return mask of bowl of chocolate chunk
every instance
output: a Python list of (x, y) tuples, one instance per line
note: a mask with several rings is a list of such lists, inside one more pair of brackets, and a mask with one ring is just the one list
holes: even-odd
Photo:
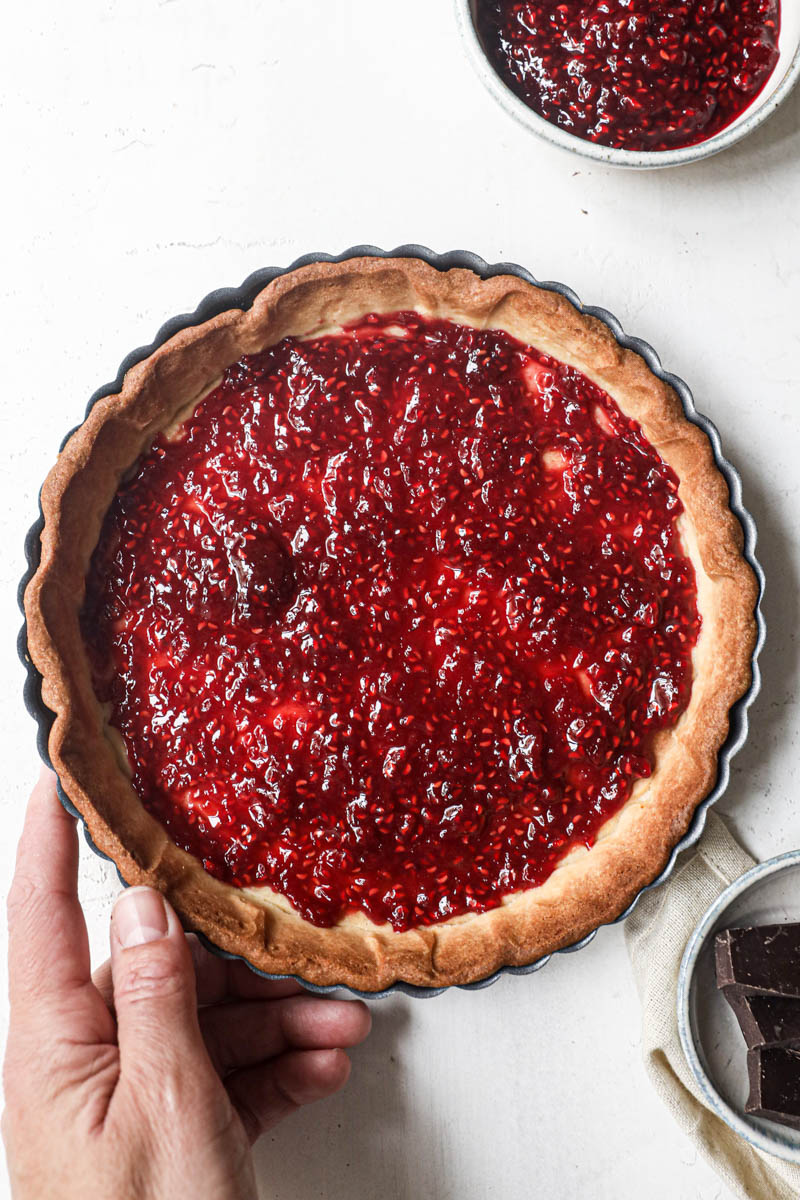
[(800, 851), (794, 851), (757, 865), (730, 885), (712, 904), (688, 941), (681, 965), (678, 984), (678, 1025), (684, 1052), (704, 1101), (742, 1137), (765, 1152), (800, 1164)]

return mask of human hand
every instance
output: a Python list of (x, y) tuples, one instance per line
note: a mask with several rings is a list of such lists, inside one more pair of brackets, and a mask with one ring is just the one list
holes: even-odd
[(44, 772), (31, 797), (8, 901), (11, 1016), (4, 1071), (6, 1106), (3, 1122), (13, 1193), (17, 1200), (186, 1200), (250, 1200), (257, 1195), (250, 1148), (256, 1138), (298, 1107), (336, 1092), (347, 1080), (350, 1064), (342, 1048), (360, 1043), (370, 1028), (370, 1013), (364, 1004), (315, 998), (293, 983), (262, 981), (244, 965), (215, 958), (183, 933), (175, 913), (157, 891), (131, 888), (118, 898), (111, 923), (111, 960), (91, 977), (88, 937), (77, 895), (78, 848), (75, 823), (58, 802), (53, 773)]

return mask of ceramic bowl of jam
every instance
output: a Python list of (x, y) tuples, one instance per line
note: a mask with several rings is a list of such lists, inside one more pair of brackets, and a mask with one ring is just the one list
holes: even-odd
[(790, 0), (571, 0), (554, 5), (543, 0), (455, 0), (460, 28), (469, 56), (484, 83), (503, 108), (539, 137), (560, 147), (604, 163), (635, 168), (671, 167), (696, 161), (730, 147), (762, 124), (780, 105), (800, 77), (800, 5)]

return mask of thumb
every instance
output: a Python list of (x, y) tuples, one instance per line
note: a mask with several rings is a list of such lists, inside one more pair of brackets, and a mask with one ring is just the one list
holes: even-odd
[(175, 912), (158, 891), (145, 887), (135, 887), (124, 891), (116, 902), (111, 923), (111, 954), (113, 987), (122, 1078), (145, 1075), (149, 1080), (184, 1077), (204, 1061), (210, 1066), (198, 1023), (195, 974), (188, 944)]

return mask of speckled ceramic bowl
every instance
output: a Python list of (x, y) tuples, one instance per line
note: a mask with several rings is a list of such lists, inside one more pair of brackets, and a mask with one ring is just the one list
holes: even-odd
[(714, 901), (689, 939), (680, 968), (678, 990), (678, 1028), (686, 1058), (707, 1105), (738, 1134), (758, 1149), (792, 1162), (800, 1163), (800, 1131), (745, 1113), (748, 1090), (746, 1045), (733, 1012), (715, 983), (714, 940), (717, 931), (731, 927), (800, 921), (800, 849), (763, 862), (738, 878)]
[(640, 169), (662, 168), (683, 165), (706, 158), (735, 144), (761, 125), (775, 112), (800, 78), (800, 3), (796, 0), (783, 0), (781, 28), (779, 43), (780, 57), (774, 72), (764, 89), (732, 124), (714, 136), (699, 144), (663, 151), (626, 151), (599, 145), (573, 135), (539, 116), (511, 91), (495, 70), (488, 58), (476, 30), (475, 22), (476, 0), (455, 0), (458, 24), (467, 53), (484, 84), (504, 109), (534, 134), (547, 142), (602, 163)]

